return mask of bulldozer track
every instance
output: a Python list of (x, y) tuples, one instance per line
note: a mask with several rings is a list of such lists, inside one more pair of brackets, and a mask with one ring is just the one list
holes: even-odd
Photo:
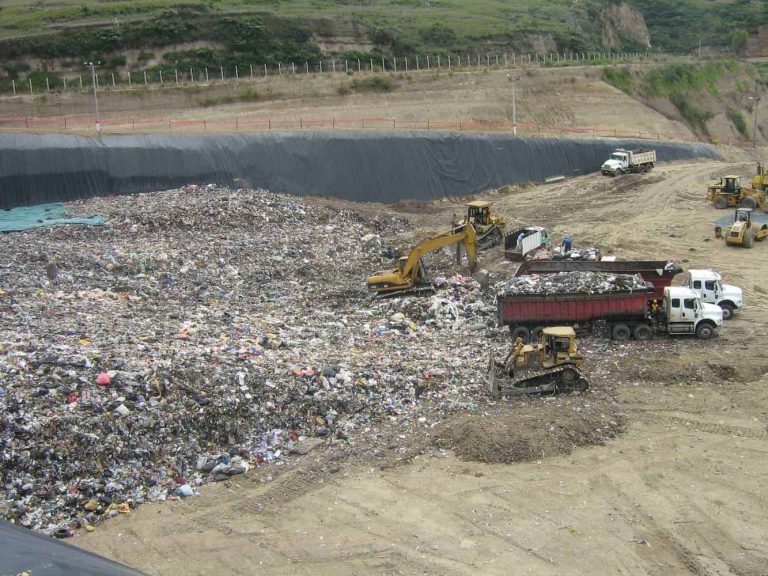
[[(534, 381), (540, 378), (543, 380), (540, 385), (548, 384), (547, 380), (561, 373), (566, 369), (571, 369), (575, 371), (577, 375), (577, 379), (582, 381), (589, 387), (588, 381), (578, 366), (570, 364), (555, 367), (550, 369), (545, 369), (530, 373), (523, 377), (511, 379), (500, 383), (499, 389), (504, 396), (504, 390), (518, 388), (522, 389), (535, 387)], [(568, 393), (575, 390), (563, 390), (558, 387), (558, 381), (555, 382), (556, 389), (553, 393)], [(529, 382), (533, 384), (523, 387), (517, 385), (524, 382)], [(537, 393), (532, 390), (531, 394)]]

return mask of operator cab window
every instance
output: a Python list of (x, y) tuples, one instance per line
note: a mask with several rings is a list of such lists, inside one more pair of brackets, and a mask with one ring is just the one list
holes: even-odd
[(693, 282), (693, 287), (696, 289), (701, 289), (702, 285), (701, 281), (699, 280), (697, 280)]
[(695, 299), (691, 299), (687, 298), (688, 299), (684, 299), (684, 308), (693, 310), (694, 308), (695, 310)]
[(705, 288), (708, 290), (715, 290), (716, 288), (716, 283), (714, 280), (710, 280), (705, 282)]
[(678, 298), (674, 298), (672, 299), (671, 300), (671, 307), (674, 308), (680, 308), (680, 299)]

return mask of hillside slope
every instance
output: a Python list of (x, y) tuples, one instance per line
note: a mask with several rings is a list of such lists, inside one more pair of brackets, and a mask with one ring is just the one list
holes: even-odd
[(768, 20), (763, 3), (735, 0), (712, 3), (706, 0), (587, 0), (578, 2), (519, 0), (513, 3), (502, 0), (478, 0), (471, 3), (459, 0), (371, 0), (354, 4), (343, 0), (323, 1), (321, 12), (313, 1), (178, 0), (96, 1), (54, 0), (44, 3), (25, 0), (0, 0), (0, 77), (20, 79), (35, 71), (75, 70), (87, 59), (100, 61), (104, 67), (117, 71), (163, 67), (210, 67), (312, 61), (331, 56), (351, 57), (468, 54), (481, 54), (489, 51), (550, 52), (631, 51), (649, 50), (688, 51), (700, 44), (714, 51), (730, 49), (733, 31), (744, 30), (755, 37)]

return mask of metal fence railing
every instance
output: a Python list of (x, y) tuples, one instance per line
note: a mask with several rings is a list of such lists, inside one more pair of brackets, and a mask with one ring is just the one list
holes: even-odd
[(94, 86), (100, 91), (135, 89), (167, 86), (203, 86), (221, 83), (237, 83), (272, 77), (295, 76), (374, 74), (399, 72), (418, 73), (448, 72), (481, 69), (524, 67), (550, 67), (580, 65), (600, 65), (647, 61), (668, 57), (660, 52), (583, 52), (553, 53), (470, 53), (439, 56), (415, 56), (339, 59), (240, 66), (228, 66), (179, 68), (172, 65), (160, 65), (141, 70), (124, 71), (97, 69), (95, 75), (88, 69), (79, 74), (60, 74), (38, 71), (31, 72), (24, 78), (0, 78), (0, 96), (28, 96), (92, 90)]

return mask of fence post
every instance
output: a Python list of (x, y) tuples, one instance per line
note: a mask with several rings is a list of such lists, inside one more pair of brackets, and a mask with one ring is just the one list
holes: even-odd
[(300, 129), (303, 129), (303, 122), (302, 118), (298, 119), (300, 120)]
[(320, 60), (319, 63), (319, 73), (322, 74), (323, 72), (322, 64), (322, 60)]
[(178, 75), (178, 70), (176, 69), (174, 70), (175, 74), (175, 82), (178, 86), (179, 82)]
[[(112, 84), (113, 88), (116, 86), (115, 77), (114, 78), (114, 73), (111, 73)], [(66, 90), (66, 78), (64, 84)]]
[(279, 62), (278, 65), (279, 74), (281, 77), (282, 73), (282, 69), (281, 62)]
[(144, 80), (145, 87), (147, 84), (147, 74), (145, 69), (143, 72)]
[(12, 84), (13, 94), (15, 96), (17, 95), (16, 90), (15, 80), (12, 80)]
[(239, 74), (237, 65), (235, 65), (235, 72), (236, 82), (239, 82)]
[(32, 81), (31, 77), (29, 80), (29, 85), (30, 93), (31, 97), (33, 94)]
[(64, 126), (65, 132), (68, 128), (67, 121), (67, 117), (65, 115), (64, 120)]
[(394, 72), (397, 72), (397, 68), (396, 57), (393, 57), (393, 68)]
[[(132, 87), (132, 74), (130, 71), (128, 74), (128, 78), (129, 88)], [(80, 82), (81, 84), (81, 90), (82, 88), (82, 78)]]
[(416, 56), (416, 70), (419, 71), (420, 69), (419, 58), (420, 57)]
[(407, 57), (404, 57), (405, 72), (408, 72), (408, 62)]
[(159, 76), (161, 86), (163, 84), (162, 69), (159, 69)]
[(440, 58), (440, 55), (438, 55), (437, 58), (437, 66), (439, 70), (441, 66)]
[(47, 76), (46, 77), (46, 90), (49, 94), (50, 93), (50, 89), (49, 80)]
[(253, 65), (249, 65), (250, 69), (250, 76), (252, 80), (254, 75), (253, 72)]
[(209, 83), (209, 78), (207, 66), (205, 68), (205, 73), (206, 83)]
[(335, 67), (335, 59), (332, 59), (332, 71), (335, 75), (336, 70)]
[(224, 75), (223, 66), (220, 65), (220, 71), (221, 79), (223, 82), (224, 78)]
[(190, 82), (193, 83), (194, 83), (194, 79), (193, 70), (194, 69), (190, 68)]
[(383, 56), (382, 58), (382, 72), (386, 72), (385, 64), (385, 60)]
[(428, 71), (430, 68), (430, 63), (428, 54), (426, 58), (427, 60), (427, 67)]
[(268, 126), (270, 132), (271, 130), (271, 118), (268, 118)]
[(305, 62), (306, 74), (309, 74), (308, 63), (309, 62)]
[(295, 63), (293, 62), (291, 63), (292, 67), (292, 74), (294, 75), (296, 74), (295, 67)]
[(373, 60), (371, 57), (370, 62), (370, 71), (373, 72)]

